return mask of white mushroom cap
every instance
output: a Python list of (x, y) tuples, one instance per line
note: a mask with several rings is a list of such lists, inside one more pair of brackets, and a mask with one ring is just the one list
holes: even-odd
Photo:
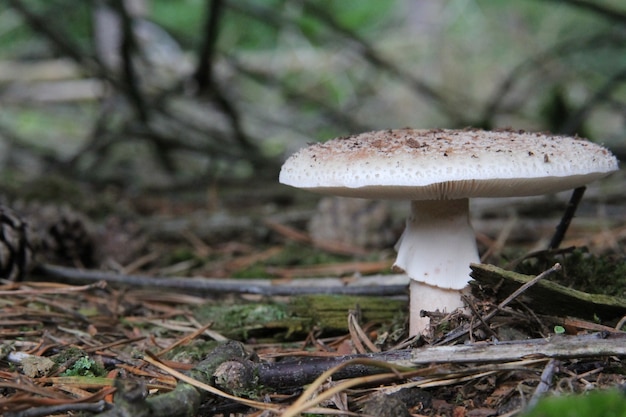
[(310, 146), (291, 156), (282, 167), (279, 179), (281, 183), (325, 194), (366, 198), (405, 199), (409, 200), (452, 199), (475, 197), (507, 197), (545, 194), (575, 188), (603, 177), (618, 169), (617, 159), (606, 149), (589, 141), (569, 137), (510, 130), (486, 131), (473, 129), (459, 130), (432, 130), (398, 129), (370, 132), (336, 139)]

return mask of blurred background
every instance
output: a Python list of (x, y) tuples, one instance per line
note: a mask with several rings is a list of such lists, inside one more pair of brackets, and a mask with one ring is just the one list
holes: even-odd
[[(276, 264), (297, 266), (358, 258), (387, 262), (373, 267), (383, 271), (394, 256), (392, 246), (403, 230), (407, 204), (325, 198), (278, 184), (280, 165), (291, 154), (308, 143), (375, 129), (400, 128), (510, 128), (580, 135), (607, 146), (621, 159), (626, 161), (626, 8), (621, 0), (519, 0), (390, 0), (386, 1), (328, 0), (0, 0), (0, 203), (12, 208), (42, 237), (39, 252), (46, 262), (166, 275), (199, 273), (208, 276), (267, 276), (256, 264), (276, 257), (277, 243), (286, 255)], [(568, 192), (556, 196), (474, 201), (472, 211), (482, 251), (495, 260), (503, 247), (544, 248), (570, 196)], [(565, 244), (623, 254), (622, 243), (626, 239), (623, 174), (589, 188)], [(6, 215), (0, 223), (21, 233)], [(17, 253), (6, 235), (0, 243)], [(342, 258), (324, 258), (329, 252)], [(303, 271), (285, 273), (300, 277)]]
[(309, 142), (367, 130), (397, 127), (507, 127), (581, 135), (611, 147), (622, 159), (626, 118), (626, 8), (621, 0), (525, 0), (508, 3), (496, 0), (401, 0), (379, 1), (239, 0), (82, 0), (5, 0), (0, 5), (0, 184), (6, 192), (42, 175), (76, 179), (95, 185), (113, 185), (126, 189), (185, 189), (220, 183), (275, 182), (283, 158)]

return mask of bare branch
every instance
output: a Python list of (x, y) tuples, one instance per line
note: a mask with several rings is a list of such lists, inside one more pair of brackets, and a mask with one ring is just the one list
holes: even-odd
[(194, 75), (198, 94), (205, 94), (209, 89), (213, 87), (214, 81), (214, 75), (213, 70), (216, 47), (219, 32), (218, 28), (220, 23), (223, 9), (223, 0), (206, 0), (207, 11), (205, 18), (205, 26), (200, 51), (198, 55), (198, 64)]
[(101, 72), (98, 67), (97, 58), (89, 55), (78, 46), (71, 41), (69, 36), (65, 32), (55, 25), (53, 20), (48, 19), (35, 13), (20, 0), (8, 0), (8, 2), (24, 19), (31, 28), (42, 35), (50, 42), (52, 46), (62, 54), (69, 57), (92, 72), (97, 74)]
[(133, 21), (126, 8), (124, 0), (113, 0), (112, 3), (119, 19), (122, 33), (122, 38), (119, 50), (121, 58), (124, 89), (120, 92), (124, 93), (132, 104), (139, 118), (143, 123), (147, 123), (149, 118), (148, 111), (144, 98), (139, 87), (139, 81), (136, 69), (133, 62), (133, 57), (139, 53), (138, 45), (133, 28)]

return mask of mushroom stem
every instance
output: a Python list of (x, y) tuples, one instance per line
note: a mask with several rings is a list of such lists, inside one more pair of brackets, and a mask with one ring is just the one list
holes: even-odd
[(410, 335), (423, 333), (428, 330), (429, 321), (428, 317), (420, 317), (420, 310), (450, 312), (462, 306), (461, 292), (468, 287), (470, 264), (479, 262), (474, 231), (469, 220), (469, 199), (460, 199), (456, 200), (411, 201), (411, 213), (407, 221), (405, 230), (397, 246), (398, 255), (394, 267), (402, 269), (411, 278)]
[(460, 308), (464, 308), (464, 304), (461, 296), (464, 293), (469, 293), (469, 285), (460, 290), (452, 289), (446, 289), (413, 280), (410, 281), (410, 302), (409, 309), (410, 313), (409, 330), (410, 337), (421, 334), (428, 335), (430, 328), (430, 317), (426, 316), (422, 316), (422, 311), (436, 311), (444, 308), (445, 312), (450, 312)]

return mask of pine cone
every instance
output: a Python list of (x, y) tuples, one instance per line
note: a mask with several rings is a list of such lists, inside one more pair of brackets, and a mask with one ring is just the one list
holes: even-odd
[(28, 219), (32, 229), (38, 236), (40, 241), (39, 254), (41, 261), (45, 262), (78, 267), (90, 267), (95, 265), (95, 244), (91, 224), (85, 215), (66, 206), (59, 206), (51, 204), (44, 204), (30, 203), (20, 207), (19, 211)]
[(75, 266), (92, 266), (95, 264), (94, 253), (94, 241), (89, 222), (85, 216), (64, 206), (60, 211), (60, 215), (56, 222), (50, 225), (48, 230), (51, 249), (58, 258), (67, 260)]
[(7, 207), (0, 206), (0, 278), (7, 279), (13, 281), (21, 281), (34, 265), (33, 259), (35, 243), (31, 232), (27, 223), (19, 216)]

